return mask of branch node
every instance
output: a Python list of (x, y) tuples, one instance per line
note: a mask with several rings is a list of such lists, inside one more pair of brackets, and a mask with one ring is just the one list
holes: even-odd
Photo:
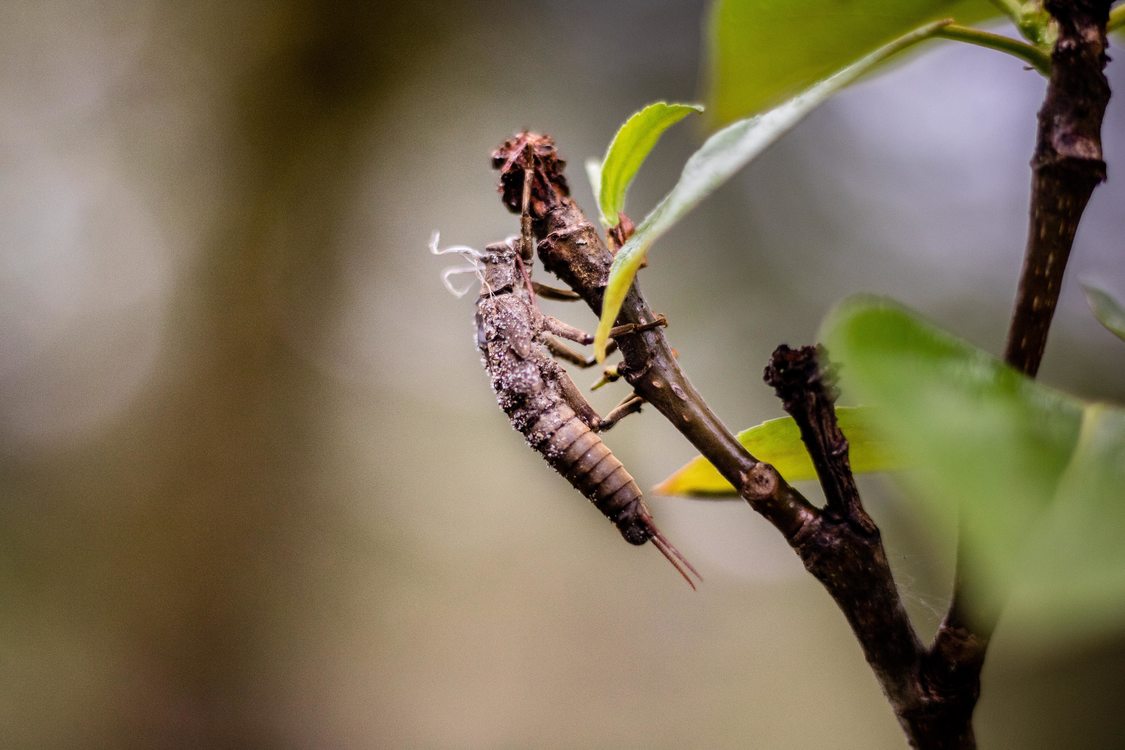
[(743, 481), (740, 494), (752, 505), (765, 501), (773, 497), (777, 493), (780, 483), (780, 478), (778, 473), (772, 465), (760, 461), (743, 474)]

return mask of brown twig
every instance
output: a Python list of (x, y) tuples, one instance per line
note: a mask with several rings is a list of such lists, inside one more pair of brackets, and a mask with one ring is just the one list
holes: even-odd
[(813, 347), (790, 348), (784, 345), (775, 350), (765, 373), (766, 382), (773, 386), (784, 407), (796, 423), (826, 495), (826, 510), (820, 520), (819, 538), (799, 550), (807, 569), (822, 582), (844, 613), (913, 748), (975, 748), (971, 717), (978, 694), (960, 684), (952, 685), (933, 669), (932, 655), (924, 649), (907, 617), (890, 570), (877, 526), (864, 509), (850, 466), (848, 443), (839, 426), (834, 407), (836, 393), (831, 373), (821, 359), (824, 353)]
[(822, 366), (816, 351), (806, 347), (794, 350), (782, 344), (774, 353), (764, 375), (766, 382), (774, 388), (786, 412), (793, 416), (800, 430), (801, 437), (812, 460), (825, 495), (826, 509), (838, 518), (857, 525), (859, 531), (866, 534), (878, 533), (875, 525), (863, 509), (848, 458), (848, 443), (838, 424), (833, 406), (836, 396), (833, 378)]
[[(736, 487), (748, 486), (748, 501), (791, 540), (819, 511), (773, 472), (773, 481), (716, 416), (680, 369), (661, 327), (654, 327), (615, 339), (624, 361), (618, 370), (636, 392), (668, 418), (703, 455), (714, 456), (713, 464)], [(523, 169), (533, 170), (531, 212), (534, 233), (540, 238), (537, 249), (544, 266), (577, 292), (596, 313), (600, 311), (612, 257), (599, 233), (569, 195), (561, 162), (549, 136), (524, 132), (502, 145), (493, 155), (493, 163), (501, 172), (501, 190), (505, 204), (512, 210), (523, 187)], [(616, 324), (647, 324), (657, 320), (635, 284), (627, 297)]]
[(941, 714), (936, 706), (931, 705), (920, 678), (925, 652), (906, 614), (893, 579), (877, 526), (865, 511), (850, 468), (847, 443), (834, 414), (834, 386), (820, 364), (816, 347), (789, 348), (783, 345), (775, 350), (765, 371), (765, 381), (774, 388), (785, 409), (795, 421), (825, 493), (826, 505), (814, 534), (797, 549), (808, 570), (824, 585), (842, 610), (913, 747), (937, 747), (929, 717)]
[[(1026, 250), (1004, 355), (1006, 362), (1033, 378), (1039, 369), (1067, 262), (1078, 226), (1093, 189), (1106, 178), (1100, 133), (1110, 91), (1103, 72), (1106, 62), (1106, 29), (1110, 0), (1047, 0), (1045, 6), (1058, 24), (1058, 38), (1052, 56), (1052, 71), (1038, 121), (1037, 142), (1031, 164), (1033, 171), (1029, 228)], [(980, 675), (988, 645), (999, 614), (999, 605), (984, 610), (978, 600), (970, 612), (968, 600), (973, 598), (962, 547), (959, 552), (952, 604), (936, 635), (932, 649), (932, 668), (949, 687), (980, 693)]]
[[(625, 360), (619, 369), (636, 392), (652, 404), (737, 488), (752, 507), (778, 528), (809, 570), (824, 585), (846, 617), (913, 747), (923, 748), (970, 748), (974, 746), (970, 717), (976, 697), (949, 690), (930, 673), (930, 656), (918, 640), (899, 597), (877, 527), (864, 511), (848, 464), (847, 443), (835, 419), (832, 391), (817, 362), (815, 350), (778, 350), (767, 375), (798, 424), (824, 485), (828, 502), (823, 512), (810, 503), (770, 466), (751, 456), (717, 418), (684, 375), (661, 328), (655, 327), (615, 339)], [(596, 313), (600, 311), (612, 257), (599, 234), (569, 196), (552, 140), (546, 136), (524, 133), (502, 145), (494, 155), (494, 165), (501, 170), (501, 189), (506, 205), (514, 209), (523, 189), (525, 169), (532, 170), (531, 212), (538, 253), (545, 266), (579, 294)], [(645, 324), (656, 319), (635, 283), (615, 324)]]
[(1093, 189), (1106, 178), (1100, 133), (1110, 91), (1103, 70), (1107, 62), (1105, 29), (1111, 0), (1048, 0), (1046, 7), (1058, 23), (1058, 38), (1052, 57), (1052, 72), (1039, 118), (1037, 141), (1031, 164), (1033, 175), (1028, 241), (1005, 352), (1005, 361), (1033, 378), (1037, 372), (1061, 287), (1061, 282), (1078, 225)]

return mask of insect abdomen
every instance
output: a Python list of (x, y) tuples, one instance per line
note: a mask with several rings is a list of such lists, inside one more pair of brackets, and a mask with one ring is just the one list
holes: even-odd
[(527, 432), (528, 441), (545, 456), (550, 465), (563, 475), (605, 515), (616, 524), (626, 540), (633, 544), (642, 544), (650, 538), (644, 516), (641, 490), (632, 477), (600, 437), (566, 404), (558, 404), (556, 408), (542, 415)]

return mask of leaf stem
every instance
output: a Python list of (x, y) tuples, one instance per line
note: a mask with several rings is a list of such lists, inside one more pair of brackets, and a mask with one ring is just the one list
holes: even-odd
[(1040, 48), (1022, 41), (998, 34), (956, 24), (952, 24), (936, 29), (934, 36), (963, 42), (1009, 54), (1026, 62), (1046, 78), (1051, 73), (1051, 60), (1049, 55)]

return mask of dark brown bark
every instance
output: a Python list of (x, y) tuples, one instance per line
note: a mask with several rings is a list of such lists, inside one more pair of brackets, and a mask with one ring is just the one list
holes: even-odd
[[(1038, 120), (1037, 142), (1031, 164), (1033, 172), (1027, 245), (1004, 354), (1005, 362), (1033, 378), (1038, 371), (1076, 231), (1093, 189), (1106, 178), (1100, 133), (1110, 91), (1103, 72), (1106, 62), (1106, 29), (1110, 0), (1047, 0), (1045, 6), (1058, 24), (1058, 39), (1052, 55), (1052, 72)], [(966, 574), (964, 557), (959, 554), (953, 601), (935, 637), (931, 652), (932, 670), (949, 689), (979, 694), (981, 672), (1000, 606), (984, 612), (978, 604), (970, 613), (971, 581)]]
[(918, 639), (903, 606), (884, 551), (879, 530), (864, 508), (850, 467), (848, 443), (836, 419), (834, 404), (836, 395), (832, 377), (816, 347), (803, 347), (794, 350), (784, 345), (775, 350), (764, 376), (796, 423), (824, 490), (827, 504), (812, 538), (797, 549), (808, 570), (825, 586), (843, 612), (890, 703), (911, 746), (919, 748), (975, 748), (971, 717), (977, 695), (960, 683), (949, 683), (941, 672), (935, 672), (933, 659)]
[(1053, 68), (1040, 116), (1036, 147), (1031, 164), (1033, 172), (1030, 218), (1027, 246), (1005, 352), (1006, 362), (1032, 377), (1037, 373), (1061, 286), (1061, 282), (1078, 225), (1093, 189), (1106, 178), (1100, 133), (1110, 91), (1103, 70), (1107, 61), (1105, 28), (1110, 5), (1109, 0), (1048, 0), (1046, 7), (1058, 24), (1059, 36), (1052, 56)]
[(775, 351), (765, 372), (765, 381), (774, 388), (786, 412), (794, 417), (825, 494), (827, 511), (857, 526), (859, 531), (869, 534), (878, 533), (875, 525), (863, 510), (848, 457), (848, 443), (838, 424), (833, 406), (836, 395), (832, 375), (824, 370), (816, 352), (805, 348), (793, 350), (783, 344)]
[[(847, 443), (836, 421), (831, 387), (820, 369), (815, 349), (778, 349), (766, 374), (796, 421), (820, 475), (828, 502), (823, 511), (812, 505), (772, 468), (749, 454), (717, 418), (684, 375), (661, 328), (654, 328), (615, 339), (625, 361), (619, 368), (634, 390), (659, 410), (736, 487), (751, 506), (779, 529), (810, 572), (821, 582), (843, 612), (909, 740), (917, 748), (973, 748), (970, 716), (975, 697), (950, 690), (930, 672), (931, 659), (913, 630), (898, 593), (876, 525), (864, 511), (849, 466)], [(520, 206), (525, 170), (533, 171), (531, 215), (539, 255), (545, 267), (577, 292), (595, 312), (599, 313), (613, 257), (598, 232), (570, 198), (560, 171), (564, 166), (548, 136), (524, 133), (504, 144), (493, 157), (501, 173), (501, 191), (509, 208)], [(647, 323), (656, 319), (635, 283), (615, 324)]]

